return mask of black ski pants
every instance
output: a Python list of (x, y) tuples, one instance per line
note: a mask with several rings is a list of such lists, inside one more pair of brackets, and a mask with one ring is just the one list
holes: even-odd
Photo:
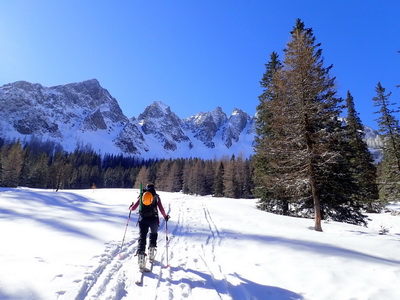
[(140, 219), (138, 223), (139, 224), (140, 234), (138, 242), (139, 243), (138, 248), (138, 252), (145, 252), (147, 235), (150, 228), (150, 237), (149, 235), (150, 242), (149, 240), (150, 247), (156, 247), (157, 245), (157, 241), (158, 233), (157, 233), (159, 226), (159, 218), (157, 217), (145, 217)]

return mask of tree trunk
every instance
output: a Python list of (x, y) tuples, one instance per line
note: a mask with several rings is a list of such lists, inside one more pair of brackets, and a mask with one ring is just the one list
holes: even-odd
[(307, 147), (309, 155), (309, 164), (308, 166), (310, 183), (314, 207), (315, 221), (315, 230), (322, 232), (321, 219), (322, 219), (321, 214), (320, 199), (318, 191), (316, 176), (317, 176), (315, 168), (313, 155), (314, 151), (313, 144), (310, 136), (310, 132), (309, 127), (310, 129), (309, 119), (306, 113), (304, 117), (305, 121), (305, 129), (306, 127), (305, 138)]
[[(315, 230), (318, 231), (322, 232), (321, 219), (321, 215), (320, 200), (319, 195), (317, 189), (315, 178), (312, 175), (311, 178), (311, 183), (310, 181), (311, 186), (313, 201), (314, 205), (315, 221)], [(314, 169), (311, 163), (310, 166), (310, 171)]]

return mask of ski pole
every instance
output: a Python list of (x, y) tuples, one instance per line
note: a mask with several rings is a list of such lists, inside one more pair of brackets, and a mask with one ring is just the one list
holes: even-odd
[(166, 262), (167, 260), (166, 268), (171, 267), (169, 266), (168, 255), (168, 227), (167, 223), (168, 225), (168, 221), (167, 219), (165, 223), (166, 225)]
[(131, 210), (130, 210), (126, 225), (126, 226), (123, 238), (120, 248), (120, 252), (122, 250), (122, 246), (123, 246), (127, 230), (130, 219), (131, 214)]

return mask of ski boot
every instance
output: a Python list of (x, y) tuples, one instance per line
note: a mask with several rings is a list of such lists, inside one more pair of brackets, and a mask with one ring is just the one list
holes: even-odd
[(139, 269), (141, 270), (145, 269), (146, 264), (146, 260), (145, 258), (146, 254), (142, 251), (141, 251), (137, 253), (138, 257), (138, 261)]
[(149, 259), (152, 263), (154, 261), (156, 254), (156, 247), (149, 247)]

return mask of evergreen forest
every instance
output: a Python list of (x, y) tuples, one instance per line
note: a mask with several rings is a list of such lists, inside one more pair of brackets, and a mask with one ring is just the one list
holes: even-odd
[(80, 148), (71, 153), (66, 152), (52, 142), (42, 143), (38, 141), (32, 141), (24, 143), (17, 141), (9, 142), (1, 141), (0, 167), (0, 186), (7, 187), (13, 187), (22, 186), (36, 188), (57, 189), (106, 188), (139, 188), (139, 184), (153, 182), (158, 190), (170, 192), (183, 192), (188, 194), (221, 196), (235, 198), (251, 198), (253, 189), (251, 160), (240, 157), (227, 157), (220, 160), (205, 160), (196, 158), (186, 159), (154, 160), (143, 160), (133, 157), (126, 157), (122, 155), (108, 155), (102, 156), (90, 149)]

